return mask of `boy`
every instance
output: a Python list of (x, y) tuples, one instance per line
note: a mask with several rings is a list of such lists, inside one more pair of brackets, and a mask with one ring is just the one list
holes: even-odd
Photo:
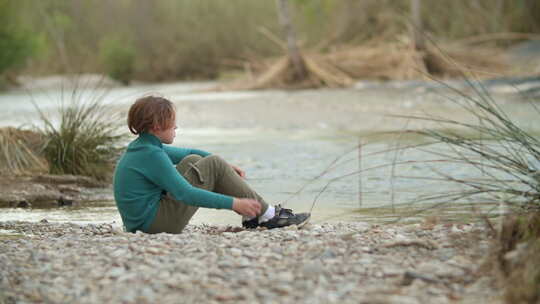
[(149, 96), (138, 99), (130, 108), (128, 115), (128, 125), (130, 132), (139, 136), (129, 146), (118, 162), (114, 176), (114, 197), (123, 222), (127, 231), (134, 232), (138, 230), (149, 233), (180, 233), (199, 207), (222, 209), (231, 209), (243, 216), (243, 227), (248, 228), (265, 227), (269, 229), (294, 225), (302, 226), (310, 219), (310, 213), (293, 214), (292, 210), (269, 205), (242, 180), (245, 174), (240, 168), (228, 164), (221, 158), (201, 150), (172, 147), (164, 144), (171, 144), (175, 138), (176, 118), (174, 106), (170, 101), (161, 97)]

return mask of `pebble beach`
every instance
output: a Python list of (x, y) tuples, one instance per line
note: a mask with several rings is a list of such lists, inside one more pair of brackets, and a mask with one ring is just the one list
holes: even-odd
[(360, 222), (343, 222), (305, 225), (301, 230), (295, 226), (270, 230), (244, 230), (237, 226), (189, 225), (180, 235), (164, 234), (127, 233), (114, 224), (95, 224), (51, 223), (44, 220), (40, 222), (0, 222), (0, 303), (499, 303), (501, 295), (493, 276), (481, 269), (490, 250), (490, 237), (483, 223), (466, 224), (434, 223), (376, 225)]

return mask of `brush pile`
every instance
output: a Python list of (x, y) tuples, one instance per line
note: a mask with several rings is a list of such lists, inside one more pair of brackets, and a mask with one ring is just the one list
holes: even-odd
[(398, 42), (392, 43), (371, 42), (360, 46), (342, 46), (333, 48), (330, 52), (305, 51), (302, 55), (307, 72), (307, 76), (303, 79), (297, 79), (294, 74), (290, 58), (286, 56), (264, 60), (250, 60), (242, 64), (247, 76), (233, 83), (226, 85), (221, 89), (311, 88), (322, 87), (328, 87), (333, 88), (349, 86), (359, 79), (378, 80), (404, 80), (438, 78), (461, 77), (464, 73), (472, 73), (477, 77), (490, 77), (511, 73), (511, 68), (504, 56), (502, 50), (497, 48), (477, 47), (472, 50), (468, 47), (455, 45), (438, 47), (432, 46), (422, 51), (416, 49), (409, 43)]

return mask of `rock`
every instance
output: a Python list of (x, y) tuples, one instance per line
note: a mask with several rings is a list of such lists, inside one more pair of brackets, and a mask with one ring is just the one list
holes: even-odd
[(125, 274), (125, 269), (122, 267), (113, 267), (115, 268), (111, 268), (107, 273), (107, 276), (112, 277), (119, 277)]
[(294, 275), (293, 273), (289, 271), (284, 271), (286, 272), (282, 272), (277, 275), (277, 280), (287, 282), (292, 282), (294, 279)]
[(442, 248), (436, 251), (436, 253), (437, 257), (442, 261), (446, 261), (452, 258), (455, 254), (455, 249), (451, 248)]
[(221, 236), (227, 238), (233, 238), (235, 237), (235, 233), (231, 232), (225, 232), (221, 233)]
[(242, 255), (242, 250), (241, 250), (237, 248), (231, 248), (230, 252), (232, 256), (233, 256), (237, 257)]
[(476, 269), (479, 265), (478, 264), (473, 262), (471, 259), (466, 257), (462, 255), (457, 255), (445, 262), (449, 265), (451, 265), (462, 269), (468, 271), (472, 271)]
[[(136, 296), (135, 289), (128, 289), (127, 291), (122, 294), (121, 298), (122, 302), (133, 303), (135, 302)], [(90, 302), (92, 302), (91, 300)]]
[(373, 263), (375, 259), (367, 255), (362, 255), (361, 258), (356, 261), (359, 264), (368, 265)]
[(293, 240), (298, 238), (298, 234), (297, 229), (292, 229), (294, 230), (284, 230), (280, 231), (281, 237), (282, 235), (281, 240), (284, 241), (288, 241)]
[(357, 233), (348, 233), (340, 235), (340, 237), (342, 240), (349, 241), (354, 239), (356, 234)]
[(397, 233), (394, 238), (396, 241), (407, 242), (411, 241), (412, 240), (408, 237), (402, 234)]
[(315, 263), (311, 262), (313, 263), (308, 263), (304, 265), (303, 266), (301, 270), (302, 273), (307, 277), (313, 277), (323, 273), (324, 271), (324, 269), (320, 263)]
[(321, 259), (331, 259), (336, 257), (336, 254), (330, 249), (326, 249), (320, 256)]
[(67, 199), (62, 196), (60, 196), (60, 198), (56, 201), (58, 201), (58, 205), (59, 207), (66, 206), (72, 206), (73, 204), (73, 199)]
[(25, 200), (21, 200), (21, 201), (15, 203), (17, 208), (29, 208), (33, 205), (32, 204)]
[(217, 263), (218, 267), (223, 268), (231, 268), (235, 266), (233, 262), (232, 261), (224, 260), (226, 261), (221, 261)]
[(465, 275), (464, 270), (457, 267), (436, 261), (430, 261), (428, 262), (424, 262), (420, 264), (417, 268), (417, 272), (424, 274), (434, 275), (438, 277), (447, 277), (452, 278), (459, 277)]
[(289, 230), (296, 231), (298, 230), (298, 226), (296, 225), (289, 225), (291, 226), (284, 227), (283, 230)]
[(360, 233), (364, 233), (369, 231), (371, 229), (372, 225), (368, 223), (364, 222), (355, 222), (353, 228), (353, 230)]
[(110, 255), (112, 257), (117, 257), (115, 258), (124, 257), (127, 255), (127, 251), (123, 249), (117, 249), (113, 251)]
[(404, 273), (404, 269), (391, 265), (384, 265), (382, 271), (385, 276), (396, 276), (401, 275)]
[(416, 280), (422, 281), (424, 283), (440, 283), (440, 281), (436, 278), (429, 274), (424, 274), (410, 271), (406, 271), (403, 275), (401, 282), (401, 285), (408, 286), (410, 285)]
[(286, 295), (291, 294), (293, 293), (293, 289), (290, 285), (284, 284), (279, 284), (274, 286), (273, 287), (274, 291), (279, 294), (282, 295)]
[(156, 298), (156, 294), (155, 293), (150, 287), (146, 286), (145, 286), (142, 288), (141, 295), (148, 303), (155, 303)]

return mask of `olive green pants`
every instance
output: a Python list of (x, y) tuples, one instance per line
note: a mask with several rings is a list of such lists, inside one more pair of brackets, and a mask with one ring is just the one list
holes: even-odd
[[(261, 214), (265, 212), (268, 207), (267, 203), (256, 192), (252, 190), (242, 178), (233, 170), (231, 166), (220, 157), (215, 155), (211, 155), (204, 158), (198, 155), (193, 154), (184, 158), (176, 167), (180, 174), (193, 186), (214, 192), (240, 198), (250, 198), (255, 199), (261, 203)], [(169, 193), (160, 200), (157, 214), (147, 233), (159, 233), (164, 232), (177, 234), (182, 232), (199, 207), (186, 204), (181, 201), (175, 200)]]

